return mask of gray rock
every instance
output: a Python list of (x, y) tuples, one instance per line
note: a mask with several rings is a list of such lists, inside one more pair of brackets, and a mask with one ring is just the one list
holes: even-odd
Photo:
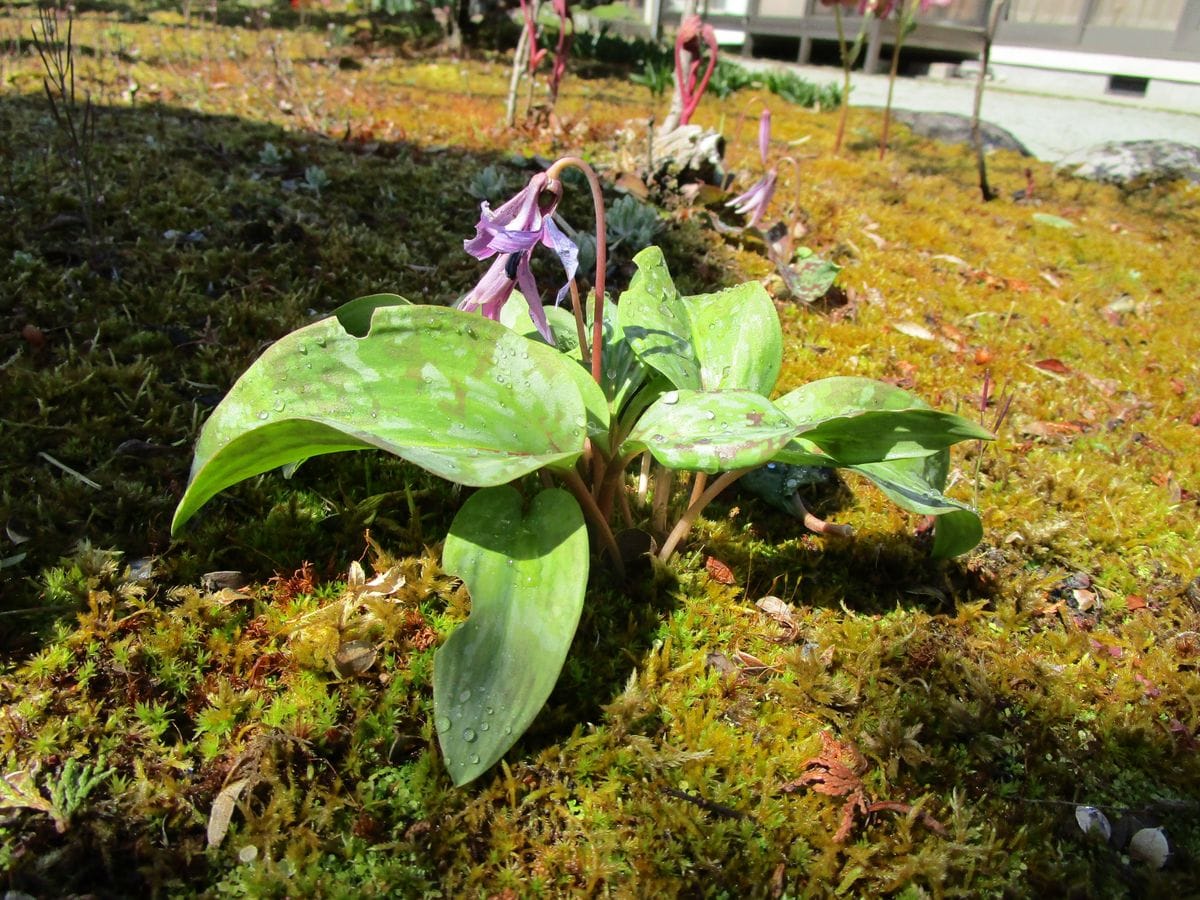
[[(971, 117), (952, 113), (940, 112), (926, 112), (892, 109), (893, 118), (909, 127), (915, 134), (948, 143), (973, 145)], [(1025, 156), (1032, 156), (1030, 152), (1010, 131), (982, 120), (980, 125), (985, 151), (990, 152), (998, 149), (1011, 150)]]
[(1081, 178), (1126, 186), (1184, 178), (1193, 183), (1200, 183), (1200, 147), (1167, 140), (1141, 140), (1137, 141), (1103, 143), (1069, 155), (1058, 163), (1057, 169)]

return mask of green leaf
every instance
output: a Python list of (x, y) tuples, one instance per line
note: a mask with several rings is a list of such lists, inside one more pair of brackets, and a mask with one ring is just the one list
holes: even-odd
[(317, 455), (344, 450), (376, 448), (390, 452), (452, 481), (474, 486), (498, 485), (545, 466), (568, 466), (578, 459), (593, 418), (607, 426), (607, 405), (597, 384), (576, 375), (579, 365), (548, 346), (532, 342), (479, 315), (439, 307), (390, 306), (374, 309), (370, 334), (361, 338), (350, 335), (334, 317), (290, 333), (268, 349), (235, 384), (207, 422), (198, 441), (189, 484), (175, 514), (173, 529), (178, 529), (212, 495), (246, 478)]
[[(605, 304), (603, 312), (602, 366), (602, 387), (610, 403), (610, 414), (615, 417), (645, 382), (649, 374), (646, 367), (634, 352), (627, 338), (621, 322), (620, 306), (610, 302)], [(594, 318), (589, 315), (589, 337)]]
[(626, 338), (643, 363), (661, 372), (678, 390), (743, 390), (766, 394), (773, 389), (782, 363), (782, 332), (773, 302), (759, 283), (752, 282), (712, 294), (681, 297), (674, 286), (659, 247), (647, 247), (633, 258), (639, 269), (620, 301), (621, 319)]
[(558, 488), (541, 491), (524, 511), (520, 494), (510, 486), (481, 490), (470, 497), (454, 519), (443, 552), (443, 569), (465, 581), (473, 602), (469, 619), (457, 628), (435, 656), (433, 685), (436, 726), (446, 765), (456, 786), (469, 783), (495, 764), (530, 725), (554, 688), (577, 628), (583, 604), (588, 573), (588, 540), (583, 516), (573, 496)]
[(670, 468), (713, 472), (760, 465), (772, 459), (796, 433), (796, 427), (765, 396), (749, 391), (703, 391), (673, 390), (663, 394), (643, 414), (621, 448), (622, 456), (648, 449), (658, 462)]
[[(572, 313), (560, 307), (549, 306), (544, 308), (548, 323), (556, 341), (556, 347), (566, 358), (578, 363), (569, 372), (587, 406), (588, 434), (594, 444), (605, 452), (609, 451), (609, 414), (604, 395), (595, 389), (595, 384), (590, 374), (590, 360), (586, 362), (581, 358), (576, 324)], [(500, 321), (505, 325), (530, 340), (546, 344), (529, 314), (527, 304), (523, 302), (511, 302), (502, 307)]]
[(828, 293), (841, 270), (839, 265), (816, 255), (806, 248), (802, 248), (797, 253), (797, 258), (792, 264), (783, 259), (776, 259), (776, 267), (793, 299), (806, 303), (811, 303), (820, 299)]
[(982, 522), (977, 513), (968, 505), (946, 497), (941, 493), (949, 466), (949, 452), (945, 449), (937, 454), (921, 459), (906, 459), (849, 466), (851, 470), (859, 472), (871, 480), (894, 502), (902, 508), (918, 514), (938, 516), (932, 553), (936, 557), (949, 557), (966, 553), (980, 542), (983, 536)]
[(410, 301), (398, 295), (389, 293), (382, 293), (357, 298), (337, 307), (330, 315), (337, 319), (348, 333), (357, 337), (365, 337), (370, 330), (373, 313), (376, 309), (401, 305), (411, 305)]
[(924, 401), (896, 387), (864, 378), (836, 377), (809, 383), (777, 399), (776, 404), (801, 430), (803, 441), (787, 448), (779, 460), (795, 464), (819, 464), (809, 456), (814, 446), (830, 458), (825, 464), (848, 465), (929, 456), (957, 442), (973, 439), (990, 440), (994, 436), (980, 425), (957, 415), (930, 409)]

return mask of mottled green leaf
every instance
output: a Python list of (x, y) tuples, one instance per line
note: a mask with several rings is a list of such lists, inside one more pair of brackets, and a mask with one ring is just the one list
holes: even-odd
[(663, 394), (641, 417), (621, 448), (622, 456), (648, 449), (658, 462), (670, 468), (715, 472), (764, 464), (776, 455), (796, 433), (796, 428), (765, 396), (749, 391), (703, 391), (671, 390)]
[(458, 786), (475, 779), (498, 761), (534, 720), (557, 681), (580, 619), (588, 574), (588, 538), (582, 514), (573, 496), (557, 488), (540, 492), (525, 510), (521, 495), (511, 486), (484, 489), (473, 494), (455, 517), (443, 551), (443, 569), (465, 581), (473, 605), (468, 620), (458, 627), (436, 654), (433, 679), (436, 726), (447, 769)]
[(577, 377), (578, 364), (543, 344), (535, 343), (479, 315), (440, 307), (391, 306), (374, 309), (370, 334), (359, 339), (346, 331), (335, 317), (326, 319), (289, 334), (268, 349), (235, 384), (207, 422), (197, 444), (189, 485), (176, 511), (173, 528), (179, 528), (210, 496), (239, 481), (313, 456), (342, 450), (376, 448), (396, 454), (448, 479), (473, 486), (498, 485), (547, 465), (571, 465), (581, 453), (591, 418), (607, 421), (607, 405), (599, 388), (590, 379)]
[(766, 395), (773, 389), (782, 361), (782, 332), (773, 302), (759, 283), (751, 282), (711, 294), (681, 297), (674, 286), (659, 247), (647, 247), (633, 259), (639, 269), (620, 301), (621, 319), (627, 341), (644, 364), (662, 373), (678, 389), (705, 390), (747, 390)]
[(381, 293), (357, 298), (337, 307), (330, 315), (337, 319), (348, 333), (357, 337), (365, 337), (370, 330), (372, 317), (376, 309), (394, 306), (404, 306), (411, 305), (410, 301), (398, 295), (389, 293)]
[(776, 404), (800, 428), (804, 443), (787, 447), (781, 461), (797, 464), (816, 464), (808, 455), (813, 445), (840, 466), (928, 456), (958, 442), (973, 439), (990, 440), (993, 436), (980, 425), (957, 415), (930, 409), (924, 401), (896, 387), (864, 378), (836, 377), (809, 383), (777, 399)]

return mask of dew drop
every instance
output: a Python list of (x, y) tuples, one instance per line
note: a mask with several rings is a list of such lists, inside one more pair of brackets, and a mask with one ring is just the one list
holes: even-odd
[(257, 415), (258, 420), (265, 420), (269, 417), (269, 413), (266, 411), (260, 411)]
[(715, 414), (712, 410), (704, 412), (704, 417), (709, 420), (715, 419)]
[(512, 731), (512, 727), (506, 725), (503, 730), (505, 735), (511, 735)]
[(273, 405), (273, 409), (277, 412), (282, 412), (285, 407), (285, 403), (282, 399), (278, 399)]
[(490, 730), (490, 725), (487, 721), (480, 723), (479, 728), (480, 732), (486, 732)]
[(478, 765), (480, 761), (480, 757), (476, 754), (471, 754), (470, 761), (472, 765)]
[(675, 390), (666, 392), (662, 395), (661, 399), (663, 403), (668, 405), (677, 403), (679, 399), (679, 393)]
[(469, 743), (474, 742), (477, 737), (476, 732), (470, 728), (466, 728), (462, 733), (463, 740)]
[(309, 352), (306, 344), (301, 343), (298, 347), (298, 350), (301, 355), (305, 355)]
[(514, 561), (511, 557), (506, 560), (506, 564), (509, 566), (513, 566), (514, 565)]
[(436, 723), (439, 731), (448, 731), (452, 725), (451, 720), (447, 717), (443, 716), (438, 718)]
[(325, 347), (327, 340), (324, 336), (319, 336), (315, 338), (315, 343), (320, 347)]
[(472, 695), (470, 688), (465, 688), (459, 693), (458, 698), (461, 703), (465, 703), (469, 701)]
[(493, 707), (489, 706), (484, 709), (486, 710), (485, 711), (486, 715), (493, 715), (494, 711)]

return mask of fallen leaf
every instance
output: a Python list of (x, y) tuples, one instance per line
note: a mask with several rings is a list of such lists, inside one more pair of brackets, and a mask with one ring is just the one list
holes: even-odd
[(758, 599), (755, 604), (764, 614), (780, 622), (791, 625), (795, 624), (795, 607), (775, 596), (769, 595)]
[(250, 778), (240, 778), (225, 785), (214, 799), (207, 826), (207, 843), (210, 848), (219, 846), (226, 836), (237, 800), (249, 782)]
[(1044, 371), (1065, 375), (1069, 374), (1073, 371), (1061, 361), (1054, 358), (1049, 358), (1038, 361), (1034, 363), (1035, 367)]
[(360, 676), (369, 670), (375, 662), (377, 655), (377, 650), (370, 641), (360, 640), (353, 640), (340, 645), (334, 657), (334, 662), (338, 675), (343, 678)]
[(714, 557), (710, 556), (706, 560), (705, 568), (711, 578), (719, 583), (726, 585), (732, 585), (736, 583), (736, 579), (732, 571), (725, 563)]
[(893, 329), (907, 336), (922, 340), (931, 341), (935, 339), (935, 335), (925, 327), (916, 323), (908, 322), (895, 322), (891, 324)]
[(1137, 595), (1128, 595), (1125, 602), (1127, 610), (1132, 611), (1147, 609), (1148, 605), (1146, 600), (1143, 596)]

